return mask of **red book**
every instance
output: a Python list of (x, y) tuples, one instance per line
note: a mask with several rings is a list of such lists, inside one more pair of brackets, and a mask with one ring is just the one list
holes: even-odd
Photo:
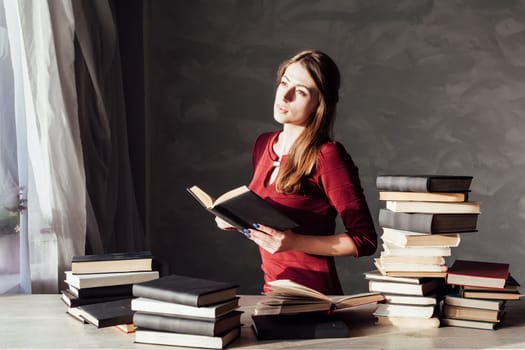
[(504, 288), (509, 275), (509, 264), (502, 263), (474, 261), (460, 260), (456, 260), (447, 273), (447, 283), (456, 285), (471, 286), (497, 288)]

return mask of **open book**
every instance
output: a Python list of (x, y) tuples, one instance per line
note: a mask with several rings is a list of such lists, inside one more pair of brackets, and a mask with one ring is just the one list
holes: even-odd
[(298, 226), (297, 223), (252, 191), (246, 186), (241, 186), (223, 194), (216, 199), (197, 186), (193, 186), (187, 189), (192, 196), (205, 208), (210, 212), (224, 220), (234, 227), (241, 231), (245, 228), (253, 228), (253, 224), (261, 224), (269, 226), (279, 230), (284, 231)]
[(254, 311), (254, 315), (258, 315), (295, 314), (309, 312), (324, 311), (329, 312), (385, 300), (383, 295), (377, 292), (372, 292), (349, 295), (332, 296), (328, 296), (315, 290), (290, 280), (276, 280), (268, 283), (272, 291), (266, 293), (264, 298), (256, 304)]

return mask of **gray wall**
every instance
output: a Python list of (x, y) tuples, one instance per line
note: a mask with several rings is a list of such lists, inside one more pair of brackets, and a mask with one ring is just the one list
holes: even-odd
[[(462, 242), (448, 262), (458, 258), (508, 262), (517, 280), (525, 284), (525, 267), (521, 262), (525, 247), (525, 115), (525, 6), (523, 1), (369, 1), (263, 1), (259, 0), (227, 1), (156, 1), (146, 1), (145, 23), (148, 161), (148, 230), (152, 250), (164, 264), (165, 272), (237, 281), (245, 293), (260, 292), (262, 278), (258, 253), (253, 243), (239, 234), (219, 231), (210, 216), (185, 191), (186, 186), (197, 184), (215, 194), (249, 182), (251, 174), (251, 145), (258, 133), (279, 128), (272, 120), (275, 69), (282, 60), (302, 49), (315, 48), (329, 53), (339, 65), (343, 77), (342, 94), (335, 131), (336, 139), (343, 143), (360, 169), (361, 180), (376, 224), (380, 204), (375, 187), (375, 176), (380, 173), (435, 173), (473, 175), (471, 199), (480, 201), (482, 206), (477, 233), (463, 235)], [(363, 291), (368, 289), (361, 272), (372, 269), (372, 256), (358, 259), (347, 257), (336, 260), (345, 292)]]

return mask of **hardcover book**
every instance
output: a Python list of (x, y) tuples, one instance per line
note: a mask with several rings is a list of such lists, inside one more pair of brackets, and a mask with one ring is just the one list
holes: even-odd
[(419, 192), (406, 192), (384, 191), (379, 191), (379, 200), (386, 201), (388, 200), (393, 201), (410, 201), (433, 202), (464, 202), (468, 200), (468, 193), (441, 193)]
[(444, 214), (422, 213), (408, 213), (394, 212), (387, 209), (381, 208), (379, 214), (379, 226), (392, 228), (396, 229), (424, 233), (454, 233), (475, 231), (477, 224), (478, 214)]
[(445, 303), (443, 306), (443, 314), (445, 318), (461, 319), (468, 320), (476, 321), (493, 322), (499, 322), (502, 315), (502, 311), (498, 310), (476, 309), (478, 308), (465, 307), (449, 305)]
[(417, 305), (397, 304), (383, 303), (379, 304), (373, 314), (375, 316), (403, 317), (427, 318), (431, 318), (434, 314), (436, 306), (434, 305)]
[(434, 278), (431, 279), (427, 279), (423, 281), (419, 284), (401, 283), (393, 282), (377, 281), (371, 280), (369, 282), (369, 290), (373, 292), (385, 293), (400, 294), (422, 296), (426, 296), (437, 289), (443, 285), (442, 279)]
[(465, 192), (469, 191), (473, 176), (442, 175), (393, 175), (386, 174), (377, 176), (376, 181), (376, 186), (379, 191), (395, 191), (418, 192)]
[(253, 324), (252, 329), (258, 340), (293, 339), (335, 338), (350, 337), (349, 329), (346, 323), (335, 315), (329, 315), (325, 313), (312, 313), (306, 315), (302, 314), (296, 315), (252, 315)]
[(65, 271), (66, 278), (65, 282), (71, 286), (78, 289), (109, 286), (131, 284), (158, 279), (159, 275), (158, 271), (127, 272), (116, 273), (90, 274), (73, 274), (72, 271)]
[(238, 311), (233, 311), (216, 319), (202, 319), (180, 318), (172, 315), (168, 316), (156, 314), (149, 314), (136, 312), (133, 317), (133, 322), (139, 329), (142, 328), (152, 330), (208, 336), (217, 336), (225, 333), (234, 328), (242, 326), (240, 320), (242, 312)]
[(192, 196), (206, 209), (213, 214), (221, 218), (240, 231), (246, 228), (253, 228), (253, 224), (263, 224), (274, 228), (283, 231), (297, 227), (297, 223), (252, 191), (246, 186), (242, 186), (227, 192), (215, 199), (197, 186), (193, 186), (187, 189)]
[(413, 213), (458, 214), (467, 214), (469, 213), (480, 214), (480, 202), (458, 202), (454, 203), (434, 202), (412, 201), (396, 201), (388, 200), (385, 205), (386, 209), (396, 212)]
[(190, 334), (176, 333), (142, 329), (138, 328), (135, 332), (135, 342), (140, 343), (165, 345), (187, 347), (222, 349), (239, 337), (241, 327), (237, 327), (219, 336), (207, 336)]
[(426, 318), (416, 317), (404, 317), (382, 316), (376, 316), (376, 325), (383, 326), (392, 326), (404, 329), (423, 329), (440, 328), (440, 319), (437, 317)]
[(131, 309), (131, 298), (114, 301), (78, 306), (78, 315), (83, 319), (99, 328), (113, 326), (121, 324), (132, 323), (133, 317), (133, 312)]
[(150, 251), (142, 251), (140, 252), (126, 252), (90, 255), (74, 256), (72, 259), (71, 271), (75, 274), (90, 273), (130, 272), (135, 271), (151, 271), (153, 257)]
[(142, 283), (133, 284), (133, 295), (137, 297), (141, 297), (192, 306), (206, 306), (233, 299), (236, 297), (238, 285), (233, 283), (178, 275), (169, 275), (158, 279)]
[(495, 300), (475, 299), (471, 299), (462, 297), (456, 293), (450, 293), (445, 296), (445, 303), (449, 305), (465, 307), (484, 309), (495, 310), (502, 310), (505, 304), (504, 300)]
[(122, 285), (114, 285), (98, 287), (87, 288), (83, 288), (79, 289), (71, 285), (68, 285), (68, 292), (75, 296), (79, 298), (96, 298), (114, 296), (125, 296), (132, 297), (132, 284), (124, 284)]
[(403, 247), (397, 246), (385, 240), (382, 245), (383, 249), (380, 256), (451, 256), (451, 247), (447, 246), (413, 246)]
[(276, 314), (281, 315), (323, 311), (328, 312), (380, 301), (385, 299), (380, 293), (373, 292), (369, 293), (361, 293), (352, 295), (334, 296), (328, 296), (315, 290), (290, 280), (276, 280), (269, 282), (270, 291), (266, 293), (264, 298), (257, 303), (254, 311), (254, 315), (272, 315)]
[(69, 307), (75, 307), (83, 305), (93, 304), (98, 303), (123, 299), (129, 299), (132, 295), (110, 296), (90, 298), (80, 298), (75, 296), (68, 290), (61, 290), (61, 300)]
[(133, 300), (131, 306), (133, 311), (145, 313), (162, 314), (172, 316), (191, 318), (203, 318), (212, 319), (217, 318), (237, 309), (239, 306), (239, 298), (237, 297), (231, 300), (217, 304), (206, 306), (197, 307), (145, 298), (140, 297)]
[(412, 284), (419, 285), (427, 282), (431, 279), (423, 277), (406, 277), (402, 276), (402, 277), (383, 275), (379, 270), (373, 270), (364, 273), (365, 279), (373, 281), (393, 282), (407, 284)]
[(505, 263), (461, 260), (457, 259), (453, 264), (448, 271), (447, 280), (447, 284), (474, 286), (496, 288), (504, 288), (509, 275), (509, 264)]
[(383, 227), (383, 233), (381, 238), (384, 242), (388, 242), (399, 247), (456, 247), (460, 245), (461, 237), (459, 233), (441, 234), (427, 234), (401, 230), (385, 227)]
[(446, 326), (450, 326), (470, 328), (479, 329), (492, 330), (496, 329), (499, 322), (487, 322), (468, 320), (463, 319), (445, 318), (441, 318), (441, 325)]

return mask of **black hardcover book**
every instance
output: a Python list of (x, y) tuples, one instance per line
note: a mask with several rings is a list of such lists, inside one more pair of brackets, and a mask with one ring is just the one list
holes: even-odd
[(134, 313), (133, 322), (137, 327), (147, 329), (161, 331), (209, 336), (217, 336), (225, 333), (228, 331), (241, 325), (240, 319), (242, 311), (233, 311), (217, 319), (200, 319), (182, 318), (171, 315), (167, 316), (158, 314), (150, 314), (138, 312)]
[(69, 286), (69, 292), (79, 298), (95, 298), (115, 296), (123, 296), (132, 297), (132, 284), (125, 284), (123, 285), (117, 285), (98, 287), (84, 288), (78, 289), (72, 286)]
[(468, 192), (473, 178), (472, 176), (442, 175), (390, 175), (384, 174), (376, 177), (376, 186), (379, 191), (429, 192)]
[(151, 251), (140, 251), (138, 252), (119, 252), (113, 253), (99, 254), (85, 255), (73, 256), (72, 262), (86, 262), (96, 261), (119, 260), (125, 260), (136, 259), (153, 258)]
[(258, 340), (293, 339), (335, 338), (350, 337), (349, 329), (346, 323), (333, 314), (321, 313), (311, 313), (309, 314), (285, 315), (252, 315), (253, 324), (252, 328)]
[(419, 213), (411, 213), (395, 212), (382, 208), (379, 213), (379, 226), (402, 230), (424, 233), (448, 233), (471, 232), (476, 231), (477, 225), (478, 214), (451, 214)]
[(133, 312), (131, 309), (131, 298), (119, 300), (92, 304), (80, 306), (78, 307), (80, 316), (88, 322), (94, 325), (98, 328), (113, 326), (121, 324), (133, 323)]
[(238, 286), (239, 285), (227, 282), (204, 279), (178, 275), (169, 275), (158, 279), (133, 285), (133, 295), (136, 297), (142, 297), (193, 306), (205, 306), (214, 304), (235, 298)]
[(279, 230), (284, 231), (298, 226), (297, 223), (245, 186), (242, 186), (227, 192), (216, 199), (216, 200), (197, 186), (193, 186), (187, 189), (190, 194), (206, 209), (213, 214), (221, 218), (240, 231), (245, 228), (253, 228), (253, 224), (261, 224), (269, 226)]
[(71, 307), (75, 307), (79, 306), (111, 301), (123, 299), (127, 299), (131, 298), (131, 295), (104, 296), (91, 298), (80, 298), (74, 295), (68, 290), (61, 290), (61, 299), (67, 306)]

